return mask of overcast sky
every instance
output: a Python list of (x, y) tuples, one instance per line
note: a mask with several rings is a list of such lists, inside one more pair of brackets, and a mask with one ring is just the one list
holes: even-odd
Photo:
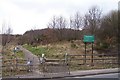
[(78, 11), (83, 15), (87, 12), (90, 7), (95, 6), (99, 6), (103, 13), (104, 14), (108, 13), (109, 11), (118, 9), (118, 1), (120, 0), (0, 0), (0, 26), (1, 30), (0, 31), (2, 31), (2, 25), (9, 26), (13, 29), (13, 34), (24, 34), (25, 31), (33, 29), (41, 29), (46, 28), (48, 23), (54, 15), (57, 16), (62, 16), (68, 19), (76, 13), (74, 12), (78, 12)]

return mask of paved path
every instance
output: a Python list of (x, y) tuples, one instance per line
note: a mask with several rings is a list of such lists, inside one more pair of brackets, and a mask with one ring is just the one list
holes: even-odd
[(35, 75), (33, 76), (38, 75), (40, 74), (39, 70), (38, 66), (39, 68), (38, 63), (39, 65), (39, 58), (28, 50), (22, 47), (23, 46), (17, 46), (21, 49), (19, 50), (22, 50), (25, 56), (25, 59), (28, 60), (32, 61), (34, 68), (33, 72), (28, 74), (29, 75), (24, 75), (26, 76), (28, 76), (33, 75), (31, 76)]
[(39, 64), (39, 60), (38, 57), (26, 49), (21, 46), (17, 46), (21, 49), (19, 50), (22, 50), (25, 56), (25, 59), (29, 60), (28, 59), (32, 61), (33, 63), (33, 65), (38, 65)]
[[(43, 78), (44, 79), (57, 78), (54, 80), (59, 79), (61, 80), (63, 78), (67, 79), (67, 78), (71, 79), (69, 78), (81, 78), (89, 76), (94, 76), (107, 74), (105, 75), (109, 74), (107, 75), (112, 74), (116, 74), (120, 71), (119, 70), (118, 68), (114, 68), (112, 69), (102, 69), (90, 70), (76, 71), (71, 72), (71, 73), (72, 74), (68, 75), (60, 74), (62, 75), (58, 74), (52, 74), (46, 73), (44, 77), (44, 74), (40, 74), (32, 75), (30, 77), (29, 75), (27, 76), (21, 76), (18, 78), (28, 78), (28, 77), (29, 76), (29, 77), (30, 78), (38, 78), (42, 79)], [(17, 77), (16, 76), (16, 78), (17, 78)]]
[(113, 68), (109, 69), (99, 69), (91, 70), (87, 70), (75, 71), (71, 72), (71, 76), (78, 76), (76, 75), (80, 76), (93, 75), (102, 74), (113, 73), (120, 72), (119, 69), (120, 68)]
[[(36, 66), (34, 68), (36, 69), (34, 70), (33, 71), (30, 75), (29, 73), (25, 75), (17, 75), (18, 78), (18, 76), (24, 78), (28, 77), (31, 78), (29, 77), (34, 78), (32, 77), (36, 78), (40, 78), (45, 77), (43, 78), (47, 77), (45, 78), (56, 77), (62, 77), (66, 75), (67, 77), (68, 73), (69, 72), (65, 73), (67, 72), (63, 73), (44, 73), (40, 72), (38, 67), (39, 61), (38, 57), (37, 56), (33, 54), (29, 51), (21, 46), (17, 46), (21, 49), (19, 50), (22, 50), (25, 56), (25, 59), (29, 60), (28, 59), (32, 61), (33, 62), (33, 66)], [(57, 69), (61, 70), (62, 69), (64, 68), (58, 69), (60, 68), (59, 66), (58, 68), (54, 68)]]
[(77, 78), (119, 78), (120, 73), (108, 73), (110, 74), (105, 74), (93, 75), (80, 77), (74, 77)]

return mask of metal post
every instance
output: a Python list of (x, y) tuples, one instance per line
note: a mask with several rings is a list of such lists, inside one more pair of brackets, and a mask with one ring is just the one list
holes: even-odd
[(18, 59), (16, 57), (16, 64), (15, 62), (16, 67), (16, 71), (18, 67), (17, 68)]
[(33, 69), (37, 67), (36, 66), (34, 63), (34, 56), (33, 58), (33, 62), (31, 63), (31, 67), (32, 75), (34, 75), (34, 73), (33, 73), (35, 69)]
[(66, 52), (65, 57), (65, 62), (67, 65), (68, 57), (67, 59), (68, 54)]
[(65, 57), (65, 63), (67, 67), (68, 65), (68, 73), (70, 76), (70, 71), (68, 63), (68, 54), (66, 52)]
[(44, 78), (45, 76), (45, 67), (46, 67), (44, 58), (44, 54), (42, 54), (42, 67), (43, 71), (42, 69), (43, 73)]

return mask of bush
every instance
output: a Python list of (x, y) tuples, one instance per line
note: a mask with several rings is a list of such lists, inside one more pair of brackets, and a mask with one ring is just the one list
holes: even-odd
[(110, 45), (108, 43), (104, 42), (100, 43), (96, 43), (95, 49), (101, 50), (104, 49), (108, 49)]
[(76, 44), (75, 43), (71, 43), (71, 47), (74, 48), (78, 48)]
[(105, 49), (109, 48), (109, 44), (105, 43), (104, 44), (103, 42), (101, 47), (104, 49)]

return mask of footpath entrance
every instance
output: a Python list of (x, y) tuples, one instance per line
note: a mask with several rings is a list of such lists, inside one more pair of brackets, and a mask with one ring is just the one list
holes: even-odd
[(69, 68), (67, 64), (66, 64), (64, 60), (55, 59), (47, 60), (46, 61), (46, 62), (41, 64), (41, 61), (39, 64), (33, 65), (32, 66), (32, 62), (30, 65), (27, 64), (29, 60), (17, 59), (11, 59), (3, 61), (4, 66), (2, 66), (2, 70), (3, 76), (1, 77), (5, 78), (10, 77), (15, 78), (19, 77), (19, 78), (21, 77), (22, 78), (26, 77), (25, 78), (29, 77), (38, 78), (43, 77), (48, 78), (57, 77), (55, 76), (60, 77), (69, 75)]

